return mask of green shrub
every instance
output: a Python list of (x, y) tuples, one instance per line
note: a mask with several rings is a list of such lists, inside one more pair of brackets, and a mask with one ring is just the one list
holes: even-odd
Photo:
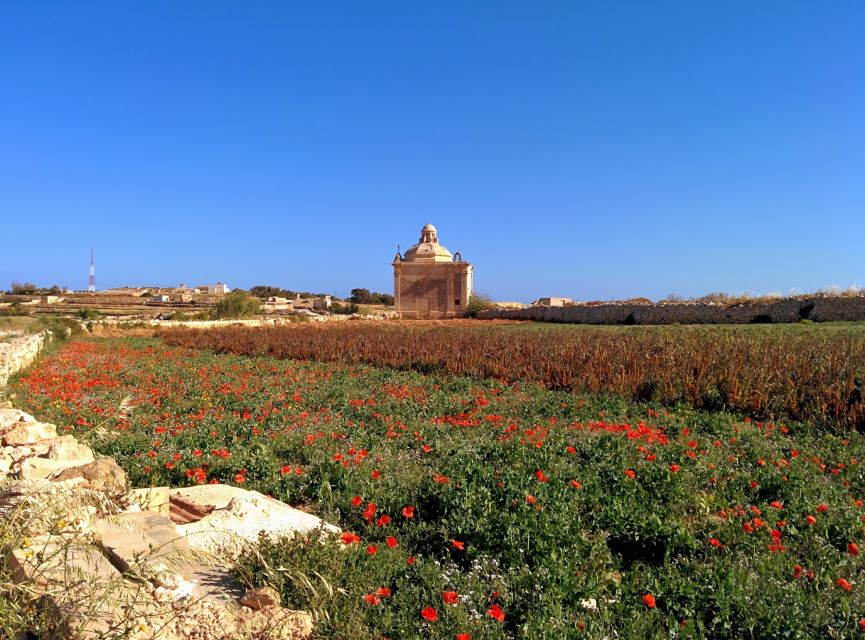
[(234, 290), (223, 297), (216, 305), (214, 311), (214, 317), (219, 319), (251, 317), (256, 315), (260, 312), (261, 304), (257, 299), (245, 292), (240, 290)]
[(493, 301), (488, 297), (482, 294), (472, 294), (469, 298), (468, 302), (465, 308), (465, 317), (477, 318), (479, 312), (490, 309), (494, 306)]

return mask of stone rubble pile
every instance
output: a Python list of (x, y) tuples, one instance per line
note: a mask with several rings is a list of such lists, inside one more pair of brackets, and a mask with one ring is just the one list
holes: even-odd
[(5, 560), (17, 585), (54, 617), (63, 637), (76, 639), (125, 638), (174, 640), (268, 638), (289, 640), (308, 637), (312, 631), (311, 615), (282, 608), (277, 592), (267, 588), (244, 591), (229, 572), (230, 561), (260, 536), (326, 535), (340, 531), (317, 518), (256, 492), (224, 485), (207, 485), (177, 489), (163, 487), (128, 491), (126, 475), (112, 458), (97, 457), (90, 447), (69, 435), (58, 435), (55, 425), (42, 423), (20, 409), (0, 408), (0, 513), (17, 539)]

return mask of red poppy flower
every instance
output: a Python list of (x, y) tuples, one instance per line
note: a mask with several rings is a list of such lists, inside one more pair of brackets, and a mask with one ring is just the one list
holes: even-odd
[(821, 513), (825, 513), (828, 509), (828, 505), (824, 504), (819, 504), (817, 508), (817, 512)]
[(464, 550), (465, 546), (465, 543), (461, 541), (455, 540), (451, 540), (451, 544), (454, 549), (460, 550)]
[(378, 550), (376, 545), (369, 545), (367, 548), (367, 553), (370, 555), (376, 555)]
[(450, 605), (454, 605), (458, 603), (458, 594), (453, 591), (445, 591), (441, 593), (443, 602)]
[(363, 516), (368, 522), (372, 520), (377, 510), (377, 506), (372, 502), (369, 502), (363, 513)]
[(288, 466), (282, 466), (281, 469), (281, 474), (284, 475), (290, 474), (292, 471), (292, 467)]
[(808, 525), (812, 526), (817, 523), (816, 522), (816, 518), (812, 515), (807, 515), (805, 519)]
[(839, 578), (835, 581), (837, 585), (845, 590), (849, 591), (852, 589), (852, 585), (845, 579), (843, 578)]
[(652, 609), (656, 608), (656, 601), (653, 595), (647, 594), (642, 597), (644, 603), (648, 608)]
[(414, 515), (414, 510), (415, 510), (414, 506), (407, 506), (402, 509), (402, 513), (403, 517), (408, 518), (412, 518)]
[(358, 507), (362, 504), (363, 500), (361, 496), (360, 496), (355, 495), (352, 499), (351, 503), (353, 507)]
[(414, 565), (416, 561), (415, 557), (411, 555), (409, 555), (406, 559), (406, 564), (409, 566)]
[(859, 551), (858, 545), (854, 542), (850, 542), (847, 547), (847, 550), (850, 555), (858, 555)]
[(381, 474), (381, 472), (377, 469), (372, 471), (371, 475), (372, 479), (376, 480), (380, 478)]
[(581, 483), (574, 479), (573, 478), (570, 482), (571, 486), (576, 489), (580, 489), (582, 487)]
[(363, 596), (363, 598), (367, 604), (371, 606), (375, 606), (380, 603), (380, 599), (375, 595), (370, 593)]
[(391, 589), (390, 589), (386, 587), (379, 587), (376, 591), (376, 595), (380, 596), (381, 597), (390, 597), (391, 595)]
[(636, 474), (634, 470), (630, 469), (626, 469), (625, 473), (628, 478), (630, 479), (634, 479)]
[(670, 468), (672, 473), (678, 473), (679, 469), (680, 471), (680, 466), (677, 464), (672, 464)]
[(340, 536), (340, 540), (346, 545), (360, 542), (360, 536), (349, 532), (345, 532)]
[(504, 612), (497, 603), (492, 605), (492, 606), (488, 611), (489, 615), (495, 619), (499, 622), (503, 622), (505, 617), (505, 613)]
[(398, 542), (396, 538), (392, 536), (390, 536), (386, 539), (386, 543), (388, 547), (392, 549), (397, 547), (398, 546)]
[[(468, 633), (459, 633), (458, 635), (457, 633), (455, 640), (471, 640), (471, 635)], [(863, 622), (865, 622), (865, 619), (863, 619)]]
[(776, 509), (782, 509), (783, 506), (782, 503), (776, 500), (776, 501), (771, 502), (770, 505), (771, 506)]
[(798, 564), (795, 564), (793, 570), (793, 575), (794, 579), (798, 579), (801, 577), (803, 570), (802, 566)]
[(429, 606), (421, 610), (420, 614), (422, 618), (423, 618), (429, 622), (436, 622), (438, 619), (438, 615), (436, 611), (433, 607)]
[(383, 526), (387, 525), (390, 521), (391, 520), (389, 516), (385, 514), (384, 514), (377, 519), (377, 523), (379, 526)]

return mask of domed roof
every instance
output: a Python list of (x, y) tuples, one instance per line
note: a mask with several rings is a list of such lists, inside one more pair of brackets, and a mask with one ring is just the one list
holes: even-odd
[(438, 241), (436, 227), (429, 223), (422, 228), (421, 233), (420, 241), (406, 251), (403, 257), (403, 261), (428, 262), (453, 262), (453, 255), (442, 245)]

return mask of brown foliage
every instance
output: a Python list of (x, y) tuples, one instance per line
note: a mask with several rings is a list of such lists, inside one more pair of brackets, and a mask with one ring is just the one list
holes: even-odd
[(830, 428), (865, 430), (865, 403), (861, 386), (865, 371), (865, 333), (861, 329), (769, 328), (688, 327), (576, 328), (553, 327), (545, 328), (508, 325), (476, 326), (457, 325), (351, 324), (280, 327), (231, 327), (202, 330), (174, 329), (159, 333), (168, 343), (229, 353), (271, 355), (279, 358), (373, 364), (388, 367), (540, 383), (554, 389), (618, 394), (633, 399), (672, 403), (684, 401), (698, 408), (738, 410), (758, 419), (783, 418), (813, 422)]

